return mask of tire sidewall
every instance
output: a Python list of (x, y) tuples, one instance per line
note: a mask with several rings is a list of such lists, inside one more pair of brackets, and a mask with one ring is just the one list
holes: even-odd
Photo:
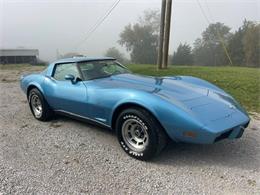
[[(129, 109), (127, 110), (122, 112), (119, 116), (116, 123), (116, 128), (117, 136), (119, 143), (125, 152), (132, 157), (133, 157), (140, 160), (146, 160), (151, 158), (156, 153), (157, 139), (157, 135), (155, 130), (156, 126), (153, 122), (149, 117), (145, 115), (145, 113), (139, 110), (133, 109)], [(143, 151), (139, 152), (134, 150), (127, 145), (126, 142), (123, 137), (122, 132), (122, 126), (124, 122), (129, 119), (134, 119), (139, 121), (145, 127), (148, 134), (149, 139), (148, 144)]]
[[(34, 117), (38, 120), (43, 120), (45, 118), (46, 106), (45, 102), (42, 95), (39, 90), (38, 90), (35, 88), (33, 89), (29, 92), (28, 102), (29, 100), (29, 106), (32, 113)], [(36, 117), (31, 104), (31, 99), (33, 95), (37, 95), (39, 98), (41, 102), (42, 106), (42, 113), (40, 117)]]

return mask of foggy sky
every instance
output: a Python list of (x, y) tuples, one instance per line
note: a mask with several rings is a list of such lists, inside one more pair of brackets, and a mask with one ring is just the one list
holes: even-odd
[[(39, 49), (40, 53), (40, 58), (46, 60), (55, 60), (57, 51), (62, 54), (69, 52), (76, 52), (84, 54), (88, 56), (102, 56), (109, 47), (116, 47), (125, 52), (124, 48), (120, 47), (117, 42), (119, 38), (119, 33), (123, 30), (125, 25), (136, 22), (139, 16), (141, 16), (143, 11), (147, 9), (160, 9), (161, 4), (161, 0), (122, 0), (112, 13), (90, 38), (84, 42), (85, 37), (93, 26), (107, 11), (116, 0), (0, 0), (0, 48), (15, 48), (22, 47)], [(177, 48), (180, 42), (192, 44), (196, 38), (200, 37), (202, 31), (206, 28), (208, 24), (199, 7), (197, 0), (173, 0), (172, 21), (171, 25), (172, 29), (170, 44), (170, 52)], [(231, 31), (235, 31), (242, 23), (244, 19), (256, 21), (260, 21), (260, 0), (199, 0), (207, 15), (208, 19), (212, 22), (222, 22), (231, 27)]]

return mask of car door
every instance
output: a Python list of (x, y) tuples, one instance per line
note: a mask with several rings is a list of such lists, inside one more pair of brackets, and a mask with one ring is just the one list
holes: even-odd
[[(53, 70), (52, 76), (46, 78), (44, 82), (45, 82), (44, 86), (46, 87), (45, 92), (46, 90), (46, 97), (47, 101), (54, 110), (66, 112), (71, 114), (75, 114), (85, 116), (86, 114), (87, 90), (83, 82), (82, 83), (80, 72), (76, 63), (65, 63), (61, 64), (56, 64)], [(68, 75), (73, 75), (75, 79), (74, 81), (64, 79)]]

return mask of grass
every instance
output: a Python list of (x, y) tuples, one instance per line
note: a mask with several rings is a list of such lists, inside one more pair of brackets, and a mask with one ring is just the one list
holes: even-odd
[[(221, 67), (213, 67), (191, 66), (171, 66), (167, 69), (158, 71), (155, 65), (142, 65), (136, 64), (134, 65), (128, 65), (128, 68), (135, 73), (139, 74), (156, 76), (181, 75), (188, 75), (198, 77), (206, 80), (218, 86), (223, 89), (230, 94), (244, 106), (248, 111), (252, 112), (256, 112), (260, 113), (260, 68), (233, 67), (229, 67), (225, 66)], [(3, 70), (3, 74), (6, 71), (11, 70), (24, 71), (22, 70), (33, 71), (39, 71), (45, 68), (42, 66), (17, 65), (0, 65), (0, 71)]]
[(180, 75), (186, 75), (198, 77), (206, 80), (218, 86), (223, 89), (230, 94), (244, 106), (248, 111), (255, 112), (260, 112), (260, 68), (232, 67), (213, 67), (191, 66), (171, 66), (167, 69), (158, 71), (155, 65), (136, 65), (128, 65), (128, 68), (135, 73), (147, 75), (157, 76)]

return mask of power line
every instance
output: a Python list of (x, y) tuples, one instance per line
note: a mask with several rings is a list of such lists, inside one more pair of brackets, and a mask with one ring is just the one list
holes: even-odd
[[(233, 65), (232, 61), (226, 46), (224, 40), (221, 35), (218, 29), (216, 29), (218, 38), (220, 42), (227, 57), (230, 63), (230, 65)], [(204, 17), (208, 23), (209, 24), (211, 23), (201, 4), (199, 0), (196, 0)], [(210, 11), (208, 5), (207, 6), (207, 10), (208, 8), (209, 13), (211, 16), (212, 21), (213, 20), (214, 23), (214, 19), (212, 19), (213, 18), (211, 14), (210, 13)], [(207, 3), (206, 0), (205, 2)]]
[(210, 18), (214, 23), (215, 21), (212, 14), (208, 4), (206, 0), (205, 0), (205, 4), (209, 14)]
[[(231, 65), (233, 65), (231, 57), (226, 46), (222, 36), (221, 35), (218, 29), (216, 29), (217, 31), (217, 35), (225, 52), (225, 53), (228, 58)], [(214, 20), (212, 13), (211, 15), (211, 11), (207, 2), (207, 0), (205, 0), (206, 7), (210, 16), (211, 20), (215, 23), (215, 18)]]
[(199, 0), (196, 0), (199, 6), (202, 13), (208, 24), (210, 24), (211, 23), (204, 10)]
[(80, 42), (76, 48), (76, 49), (82, 44), (88, 40), (91, 36), (98, 28), (107, 18), (117, 6), (120, 2), (122, 0), (116, 0), (110, 8), (103, 17), (98, 20), (93, 26), (89, 32), (86, 36), (86, 38), (81, 42)]

